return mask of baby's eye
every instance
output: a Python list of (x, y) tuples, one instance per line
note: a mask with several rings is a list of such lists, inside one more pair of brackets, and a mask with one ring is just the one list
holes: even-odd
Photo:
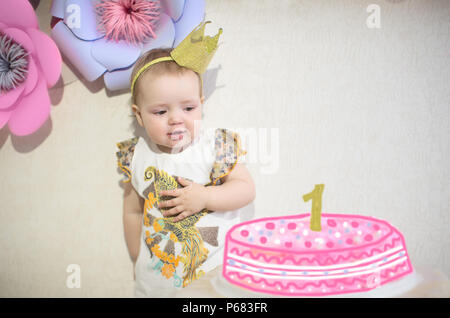
[(184, 110), (188, 111), (192, 111), (195, 107), (193, 106), (189, 106), (184, 108), (186, 109)]
[(158, 115), (162, 115), (167, 111), (163, 110), (161, 111), (156, 112), (153, 114)]

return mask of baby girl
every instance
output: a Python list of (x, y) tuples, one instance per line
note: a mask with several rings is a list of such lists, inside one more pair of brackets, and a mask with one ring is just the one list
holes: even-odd
[(126, 175), (123, 214), (125, 238), (129, 253), (135, 268), (135, 296), (169, 297), (206, 273), (221, 265), (223, 260), (223, 247), (225, 235), (231, 226), (241, 221), (239, 212), (255, 199), (255, 187), (251, 176), (241, 158), (246, 152), (241, 148), (239, 135), (227, 129), (217, 129), (208, 134), (202, 126), (202, 108), (205, 100), (201, 75), (187, 67), (181, 66), (172, 58), (170, 49), (155, 49), (142, 56), (135, 65), (132, 76), (132, 109), (138, 123), (146, 131), (146, 136), (134, 138), (118, 143), (118, 164)]

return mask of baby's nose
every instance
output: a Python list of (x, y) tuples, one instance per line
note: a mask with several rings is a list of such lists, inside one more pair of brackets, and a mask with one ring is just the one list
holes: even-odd
[(183, 122), (183, 120), (180, 112), (176, 111), (171, 111), (169, 115), (169, 125), (173, 125), (182, 124)]

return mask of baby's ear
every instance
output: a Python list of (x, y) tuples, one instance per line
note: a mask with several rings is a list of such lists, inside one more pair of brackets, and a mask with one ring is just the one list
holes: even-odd
[(203, 96), (202, 95), (200, 99), (201, 103), (202, 104), (203, 104), (205, 100), (205, 97)]
[(143, 123), (140, 110), (138, 106), (134, 104), (132, 104), (132, 110), (140, 126), (143, 127)]

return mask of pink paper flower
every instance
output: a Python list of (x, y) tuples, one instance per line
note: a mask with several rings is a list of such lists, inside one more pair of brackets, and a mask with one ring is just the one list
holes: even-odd
[(51, 104), (47, 89), (51, 87), (59, 80), (62, 65), (61, 56), (57, 47), (51, 38), (39, 30), (38, 21), (32, 6), (27, 0), (0, 0), (0, 130), (8, 123), (10, 132), (15, 135), (22, 136), (31, 134), (40, 128), (50, 115)]

